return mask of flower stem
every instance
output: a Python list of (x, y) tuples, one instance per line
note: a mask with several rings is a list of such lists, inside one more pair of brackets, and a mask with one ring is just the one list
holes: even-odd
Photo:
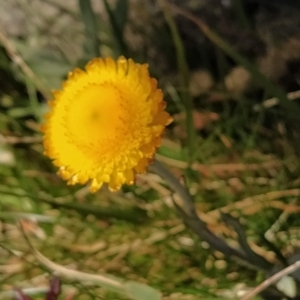
[(184, 223), (198, 235), (202, 239), (208, 243), (211, 247), (221, 252), (227, 256), (233, 256), (238, 259), (243, 261), (243, 263), (247, 262), (247, 257), (240, 251), (236, 249), (231, 247), (223, 240), (217, 236), (208, 228), (206, 224), (198, 215), (192, 197), (189, 192), (170, 171), (166, 168), (158, 161), (154, 160), (153, 164), (151, 166), (152, 170), (163, 178), (172, 190), (176, 192), (182, 201), (181, 205), (177, 204), (173, 199), (174, 204), (176, 208), (179, 213), (183, 218)]

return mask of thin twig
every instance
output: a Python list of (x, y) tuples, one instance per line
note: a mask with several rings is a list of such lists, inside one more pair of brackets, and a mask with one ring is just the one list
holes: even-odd
[(46, 99), (50, 99), (51, 97), (50, 91), (46, 88), (40, 80), (33, 72), (20, 55), (13, 44), (5, 35), (0, 28), (0, 42), (4, 47), (7, 53), (13, 62), (20, 67), (20, 68), (27, 77), (30, 78), (37, 88), (42, 94), (45, 98)]
[[(279, 104), (279, 102), (278, 98), (274, 97), (272, 98), (271, 98), (262, 102), (261, 104), (257, 104), (253, 106), (253, 110), (257, 112), (261, 111), (264, 108), (270, 108)], [(300, 90), (292, 92), (291, 92), (287, 94), (288, 99), (291, 100), (295, 100), (299, 98), (300, 98)]]
[(283, 277), (288, 275), (294, 272), (298, 269), (300, 268), (300, 260), (298, 261), (297, 261), (293, 264), (280, 271), (264, 281), (251, 291), (248, 293), (242, 298), (239, 300), (249, 300), (260, 293), (264, 290), (271, 285), (275, 283)]
[(278, 232), (282, 225), (285, 224), (289, 216), (293, 211), (298, 211), (296, 210), (291, 211), (287, 208), (293, 207), (296, 203), (296, 199), (293, 199), (293, 200), (280, 215), (278, 218), (265, 233), (264, 235), (267, 240), (270, 241), (270, 242), (275, 240), (275, 232)]

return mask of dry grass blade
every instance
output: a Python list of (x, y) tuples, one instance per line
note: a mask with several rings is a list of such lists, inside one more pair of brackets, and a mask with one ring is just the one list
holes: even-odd
[(102, 275), (98, 275), (90, 274), (74, 270), (69, 269), (62, 266), (53, 262), (39, 252), (39, 251), (32, 247), (33, 253), (34, 251), (35, 256), (40, 263), (53, 272), (54, 272), (59, 276), (70, 279), (71, 280), (76, 280), (80, 282), (88, 282), (96, 284), (98, 283), (98, 284), (109, 287), (115, 289), (113, 290), (121, 291), (124, 289), (123, 284), (119, 282), (119, 281)]
[[(257, 112), (260, 111), (265, 108), (270, 108), (279, 104), (279, 102), (278, 98), (274, 97), (273, 98), (266, 100), (261, 104), (257, 104), (253, 106), (253, 110)], [(291, 92), (287, 94), (288, 99), (292, 100), (296, 100), (296, 99), (300, 98), (300, 92), (299, 90), (297, 91)]]
[[(274, 191), (246, 198), (237, 202), (228, 205), (222, 208), (214, 210), (208, 213), (211, 218), (217, 219), (219, 218), (220, 210), (224, 213), (229, 213), (230, 211), (237, 210), (244, 212), (245, 209), (253, 205), (257, 205), (261, 208), (266, 206), (270, 206), (268, 203), (276, 199), (284, 197), (298, 197), (300, 194), (300, 189), (290, 189), (292, 190)], [(299, 206), (289, 206), (282, 203), (281, 209), (287, 209), (287, 211), (295, 211), (295, 212), (299, 211)], [(279, 207), (278, 203), (275, 203), (275, 207)]]
[(230, 213), (234, 211), (238, 211), (244, 215), (251, 215), (259, 213), (263, 209), (269, 208), (273, 208), (278, 209), (283, 211), (287, 214), (300, 213), (300, 206), (293, 204), (286, 204), (281, 201), (277, 201), (276, 199), (284, 197), (295, 197), (300, 194), (300, 189), (292, 189), (294, 190), (277, 191), (245, 198), (245, 199), (229, 204), (225, 206), (208, 212), (204, 212), (200, 210), (197, 211), (199, 216), (208, 226), (215, 234), (225, 234), (226, 236), (235, 237), (235, 232), (223, 224), (219, 222), (221, 212), (224, 213)]
[(45, 98), (46, 99), (50, 99), (51, 95), (49, 91), (43, 84), (30, 68), (19, 54), (16, 49), (14, 45), (12, 43), (4, 34), (0, 28), (0, 41), (3, 45), (8, 54), (14, 63), (19, 66), (23, 73), (34, 83), (38, 90), (42, 93)]
[(35, 257), (43, 266), (47, 268), (53, 272), (59, 277), (66, 278), (80, 282), (86, 285), (99, 285), (112, 291), (118, 293), (126, 295), (134, 300), (140, 299), (138, 300), (160, 300), (160, 293), (154, 289), (147, 285), (132, 281), (128, 281), (108, 275), (92, 274), (70, 269), (55, 263), (40, 253), (33, 245), (30, 239), (23, 229), (21, 224), (20, 228), (27, 243), (33, 253)]
[[(278, 170), (283, 165), (281, 161), (275, 160), (271, 160), (260, 163), (235, 163), (217, 164), (203, 165), (205, 164), (193, 163), (191, 168), (199, 172), (206, 177), (216, 177), (214, 176), (223, 177), (227, 176), (234, 174), (248, 171), (267, 170), (273, 169)], [(157, 154), (156, 156), (158, 160), (170, 166), (175, 167), (182, 169), (186, 169), (189, 163), (175, 159), (174, 159), (161, 155)]]
[(18, 144), (26, 144), (41, 143), (42, 141), (42, 137), (36, 136), (24, 136), (20, 137), (14, 136), (7, 136), (0, 134), (0, 144), (9, 144), (13, 145)]
[(275, 283), (282, 278), (294, 272), (300, 268), (300, 261), (296, 261), (295, 263), (291, 265), (280, 271), (274, 275), (264, 281), (251, 291), (248, 293), (242, 298), (239, 300), (249, 300), (251, 299), (263, 291), (268, 287)]
[(164, 240), (169, 236), (178, 234), (185, 230), (185, 226), (181, 224), (167, 231), (162, 231), (156, 232), (151, 235), (147, 238), (145, 240), (139, 239), (136, 240), (131, 243), (126, 243), (116, 246), (111, 247), (106, 250), (101, 252), (97, 255), (97, 259), (104, 259), (108, 257), (116, 255), (120, 253), (126, 253), (129, 251), (133, 251), (143, 246), (149, 246), (155, 243), (160, 242)]
[[(49, 287), (47, 286), (43, 287), (38, 287), (22, 289), (23, 294), (26, 295), (33, 295), (38, 294), (45, 293), (49, 291)], [(15, 291), (2, 291), (4, 292), (0, 292), (0, 295), (1, 299), (7, 299), (5, 298), (11, 299), (16, 295)]]

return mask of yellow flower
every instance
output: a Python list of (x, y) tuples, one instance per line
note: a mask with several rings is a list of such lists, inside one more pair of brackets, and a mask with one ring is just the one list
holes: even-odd
[(45, 154), (50, 157), (55, 165), (59, 167), (58, 174), (70, 184), (84, 184), (90, 181), (90, 191), (95, 192), (106, 182), (111, 190), (118, 190), (124, 184), (134, 184), (135, 174), (145, 172), (146, 168), (151, 161), (161, 141), (161, 136), (165, 128), (172, 120), (169, 114), (164, 111), (165, 104), (161, 90), (157, 88), (157, 81), (149, 76), (148, 65), (135, 63), (132, 59), (121, 57), (116, 62), (111, 58), (98, 58), (94, 59), (86, 65), (85, 70), (77, 69), (69, 73), (68, 80), (64, 82), (61, 90), (53, 92), (54, 99), (49, 102), (50, 110), (45, 117), (45, 122), (43, 126)]

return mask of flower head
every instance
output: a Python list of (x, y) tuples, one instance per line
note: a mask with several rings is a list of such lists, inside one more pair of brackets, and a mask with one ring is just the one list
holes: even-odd
[(136, 173), (144, 173), (147, 166), (154, 156), (156, 149), (160, 144), (162, 134), (166, 125), (172, 121), (168, 113), (164, 111), (165, 104), (161, 90), (157, 88), (157, 81), (149, 76), (148, 65), (136, 63), (132, 60), (121, 57), (116, 62), (111, 58), (98, 58), (94, 59), (86, 65), (85, 70), (77, 69), (70, 73), (61, 90), (53, 92), (54, 99), (49, 102), (50, 110), (45, 117), (45, 122), (43, 126), (45, 154), (50, 157), (55, 165), (59, 167), (59, 175), (71, 184), (90, 182), (90, 188), (92, 192), (97, 191), (106, 182), (111, 190), (117, 190), (124, 184), (133, 184)]

